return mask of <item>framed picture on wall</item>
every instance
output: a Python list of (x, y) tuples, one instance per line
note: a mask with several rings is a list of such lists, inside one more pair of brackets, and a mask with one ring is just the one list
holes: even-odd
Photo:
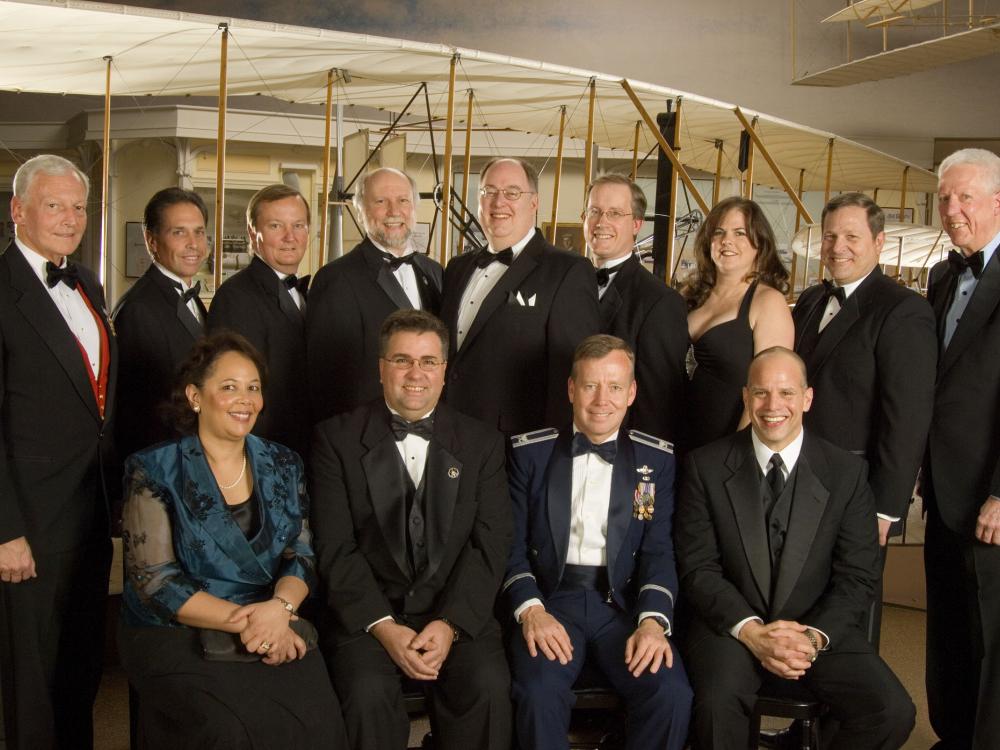
[[(585, 247), (583, 228), (582, 223), (557, 223), (556, 228), (556, 233), (553, 244), (558, 248), (583, 254)], [(541, 228), (544, 236), (547, 240), (550, 235), (551, 224), (546, 222), (542, 224)]]

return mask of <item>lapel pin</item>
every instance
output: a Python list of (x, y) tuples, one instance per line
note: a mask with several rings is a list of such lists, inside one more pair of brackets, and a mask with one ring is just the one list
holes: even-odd
[(636, 471), (641, 474), (645, 478), (653, 473), (653, 469), (646, 465), (637, 468)]
[(448, 477), (455, 480), (459, 475), (459, 471), (457, 467), (452, 467), (448, 469)]

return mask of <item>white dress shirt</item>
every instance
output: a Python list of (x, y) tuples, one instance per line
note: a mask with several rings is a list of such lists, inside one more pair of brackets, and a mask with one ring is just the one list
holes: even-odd
[[(100, 331), (91, 311), (84, 299), (82, 287), (75, 290), (63, 283), (59, 283), (50, 288), (46, 280), (46, 264), (48, 260), (27, 246), (20, 238), (16, 238), (15, 243), (59, 311), (71, 332), (86, 352), (92, 373), (96, 379), (100, 373)], [(60, 267), (64, 267), (68, 261), (64, 258)]]
[[(950, 302), (945, 321), (944, 342), (944, 348), (947, 348), (957, 328), (960, 319), (964, 313), (974, 293), (979, 281), (973, 274), (971, 269), (966, 269), (958, 277), (956, 289), (953, 298)], [(983, 270), (987, 267), (1000, 242), (1000, 234), (997, 234), (981, 251), (983, 255)]]
[[(418, 283), (416, 277), (416, 270), (408, 263), (404, 263), (391, 272), (402, 288), (414, 309), (422, 309)], [(412, 246), (409, 242), (403, 252), (397, 255), (374, 240), (369, 236), (372, 244), (382, 252), (399, 257), (404, 257), (415, 252)]]
[[(456, 340), (456, 348), (461, 348), (467, 332), (473, 323), (483, 301), (497, 284), (509, 267), (495, 262), (484, 268), (475, 268), (461, 297)], [(514, 260), (534, 236), (536, 230), (533, 226), (526, 236), (511, 247)], [(494, 253), (499, 252), (494, 248), (490, 247), (489, 252)]]
[[(175, 290), (179, 297), (186, 291), (194, 287), (195, 283), (193, 279), (191, 284), (187, 283), (181, 278), (158, 262), (154, 261), (154, 264), (161, 273), (175, 283)], [(191, 312), (195, 319), (204, 324), (201, 314), (196, 302), (192, 297), (186, 304), (187, 309)], [(178, 283), (181, 286), (177, 287)]]

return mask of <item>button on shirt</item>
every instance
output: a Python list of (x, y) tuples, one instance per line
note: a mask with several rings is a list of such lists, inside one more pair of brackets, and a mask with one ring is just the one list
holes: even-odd
[[(840, 303), (837, 298), (831, 295), (828, 300), (822, 317), (819, 324), (819, 331), (822, 332), (835, 316), (842, 308)], [(851, 283), (838, 286), (844, 290), (845, 298), (845, 302), (857, 288), (861, 285), (871, 272), (864, 277)]]
[[(509, 267), (497, 261), (484, 268), (475, 268), (461, 297), (456, 340), (457, 348), (461, 348), (467, 332), (473, 323), (483, 301), (493, 289)], [(514, 261), (533, 237), (536, 230), (532, 228), (527, 235), (511, 247)], [(495, 253), (498, 249), (490, 247), (489, 251)]]
[[(100, 371), (100, 332), (90, 309), (82, 297), (83, 291), (81, 285), (75, 290), (61, 282), (50, 288), (47, 284), (45, 267), (47, 259), (26, 246), (20, 239), (15, 239), (15, 243), (54, 303), (72, 333), (85, 351), (93, 374), (98, 378)], [(60, 267), (64, 267), (67, 261), (64, 258)]]
[[(422, 309), (419, 288), (414, 267), (408, 263), (403, 263), (398, 268), (391, 272), (402, 288), (414, 309)], [(369, 236), (369, 240), (382, 252), (401, 257), (415, 253), (412, 245), (408, 244), (402, 253), (397, 254), (376, 242)]]
[(605, 293), (613, 283), (616, 273), (620, 270), (620, 266), (631, 258), (631, 254), (626, 254), (625, 256), (608, 262), (599, 267), (607, 270), (609, 274), (608, 283), (603, 286), (598, 285), (598, 295), (599, 299), (603, 297)]
[[(169, 279), (174, 282), (176, 291), (179, 297), (186, 291), (194, 286), (194, 280), (190, 285), (182, 279), (159, 263), (154, 261), (154, 264), (160, 272)], [(195, 319), (201, 323), (204, 323), (196, 301), (192, 298), (186, 304), (187, 309), (191, 312)]]
[[(970, 269), (966, 269), (958, 278), (955, 294), (949, 306), (945, 321), (944, 342), (944, 347), (947, 348), (954, 334), (959, 322), (967, 307), (979, 282), (975, 277)], [(982, 249), (983, 255), (983, 265), (984, 273), (990, 261), (1000, 242), (1000, 234), (998, 234)]]

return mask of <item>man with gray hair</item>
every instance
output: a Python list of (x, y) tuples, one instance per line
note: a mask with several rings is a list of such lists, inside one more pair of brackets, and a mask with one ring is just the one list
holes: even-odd
[(73, 163), (55, 155), (40, 155), (26, 161), (15, 174), (11, 213), (17, 235), (0, 259), (0, 668), (6, 747), (20, 750), (92, 748), (92, 710), (102, 668), (105, 601), (111, 555), (107, 488), (116, 478), (105, 475), (113, 461), (110, 437), (118, 354), (101, 286), (91, 271), (67, 260), (79, 245), (86, 227), (89, 180)]
[(938, 207), (943, 227), (957, 249), (929, 271), (928, 298), (937, 316), (940, 350), (934, 406), (921, 483), (927, 515), (925, 562), (927, 581), (927, 692), (931, 725), (941, 739), (936, 748), (993, 748), (1000, 729), (1000, 607), (1000, 347), (1000, 156), (981, 149), (962, 149), (945, 158), (938, 170)]
[(398, 309), (422, 309), (437, 315), (440, 307), (443, 272), (440, 264), (415, 248), (412, 241), (419, 195), (414, 179), (402, 172), (391, 168), (380, 168), (360, 178), (353, 201), (366, 233), (366, 238), (348, 253), (319, 270), (312, 284), (306, 324), (307, 348), (307, 371), (313, 423), (348, 410), (376, 398), (381, 392), (378, 374), (378, 336), (382, 323), (388, 315)]

